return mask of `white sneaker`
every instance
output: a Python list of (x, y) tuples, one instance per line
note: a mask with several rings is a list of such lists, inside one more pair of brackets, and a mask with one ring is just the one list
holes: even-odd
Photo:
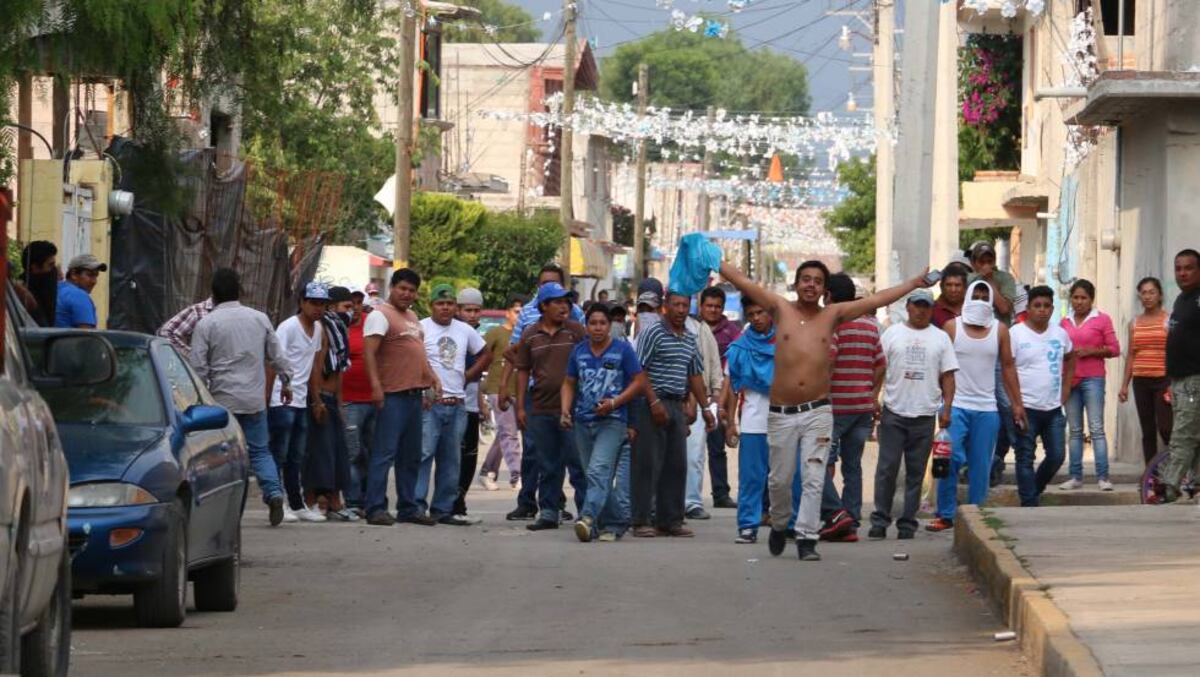
[(1058, 488), (1061, 490), (1077, 490), (1083, 487), (1082, 481), (1078, 479), (1072, 478), (1060, 484)]
[(499, 489), (499, 487), (495, 480), (495, 473), (488, 473), (479, 475), (479, 482), (487, 491), (495, 491)]
[(520, 491), (522, 487), (522, 482), (519, 478), (515, 483), (510, 484), (510, 489), (514, 491)]
[(1106, 479), (1099, 479), (1098, 482), (1099, 489), (1104, 492), (1110, 492), (1114, 490), (1114, 486), (1112, 482)]
[(327, 521), (327, 517), (311, 507), (307, 507), (295, 512), (300, 521), (311, 522), (323, 522)]
[(285, 505), (284, 509), (284, 513), (282, 521), (284, 523), (291, 523), (298, 522), (300, 519), (296, 512), (292, 511), (289, 507)]

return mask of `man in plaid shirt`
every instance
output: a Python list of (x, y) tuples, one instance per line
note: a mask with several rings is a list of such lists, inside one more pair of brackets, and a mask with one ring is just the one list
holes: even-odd
[(186, 307), (163, 324), (157, 333), (158, 336), (166, 339), (186, 358), (190, 352), (193, 333), (200, 320), (213, 310), (214, 304), (211, 296), (205, 300)]

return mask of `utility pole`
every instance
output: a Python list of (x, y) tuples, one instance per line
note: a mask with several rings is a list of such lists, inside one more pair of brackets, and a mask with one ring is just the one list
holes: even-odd
[(402, 11), (401, 45), (398, 93), (398, 120), (396, 134), (395, 177), (395, 208), (393, 216), (394, 239), (393, 270), (408, 266), (410, 253), (410, 227), (412, 188), (412, 163), (414, 139), (414, 81), (416, 50), (416, 16)]
[(571, 249), (571, 224), (574, 219), (572, 199), (573, 185), (573, 130), (570, 126), (570, 119), (574, 111), (575, 95), (576, 27), (576, 0), (563, 0), (564, 32), (565, 47), (563, 76), (562, 135), (560, 146), (560, 218), (563, 229), (563, 249), (562, 262), (569, 289), (572, 262)]
[[(636, 290), (645, 276), (644, 255), (645, 244), (644, 239), (645, 201), (647, 177), (647, 140), (643, 138), (639, 140), (636, 176), (636, 198), (633, 229), (634, 261), (634, 287)], [(643, 119), (646, 113), (648, 104), (648, 66), (644, 62), (638, 65), (637, 95), (639, 119)]]
[[(713, 153), (706, 147), (704, 155), (702, 173), (702, 181), (705, 186), (705, 191), (701, 194), (700, 209), (700, 230), (706, 232), (710, 230), (710, 220), (711, 198), (707, 191), (707, 181), (709, 180), (712, 169), (713, 157)], [(715, 120), (715, 107), (710, 105), (707, 109), (707, 128), (710, 134)]]
[(876, 203), (875, 221), (876, 227), (875, 252), (876, 290), (882, 289), (893, 285), (893, 273), (891, 264), (895, 168), (892, 141), (892, 137), (895, 121), (894, 79), (895, 75), (895, 43), (894, 39), (895, 21), (895, 0), (875, 0), (875, 35), (873, 60), (874, 64), (873, 81), (874, 95), (873, 114), (877, 138), (876, 149)]

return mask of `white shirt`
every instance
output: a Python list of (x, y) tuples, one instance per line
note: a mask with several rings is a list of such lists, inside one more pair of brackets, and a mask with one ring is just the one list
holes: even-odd
[[(303, 409), (307, 407), (307, 395), (309, 382), (316, 354), (320, 351), (322, 340), (322, 327), (319, 321), (315, 323), (311, 338), (305, 331), (297, 315), (293, 315), (281, 323), (275, 331), (285, 358), (291, 366), (292, 374), (291, 386), (292, 394), (291, 407)], [(274, 383), (271, 399), (271, 406), (283, 406), (281, 395), (282, 381), (277, 378)]]
[(997, 361), (999, 357), (999, 329), (1000, 323), (993, 321), (984, 338), (976, 339), (969, 336), (965, 324), (956, 321), (956, 332), (953, 341), (955, 354), (959, 364), (959, 369), (955, 376), (956, 384), (953, 407), (972, 411), (987, 412), (998, 411), (996, 399)]
[(942, 402), (940, 378), (944, 373), (957, 370), (959, 366), (954, 347), (947, 334), (931, 325), (920, 331), (905, 324), (892, 324), (880, 337), (887, 364), (883, 393), (883, 404), (892, 412), (903, 417), (912, 418), (936, 415)]
[(1014, 326), (1010, 331), (1012, 349), (1014, 354), (1024, 407), (1040, 411), (1054, 411), (1062, 406), (1062, 383), (1065, 356), (1073, 350), (1073, 345), (1066, 331), (1059, 325), (1051, 322), (1045, 331), (1039, 334), (1025, 323)]
[(467, 353), (476, 354), (485, 348), (485, 343), (477, 331), (469, 325), (457, 319), (452, 319), (448, 325), (440, 325), (431, 318), (426, 318), (420, 321), (424, 336), (425, 351), (429, 362), (441, 381), (443, 397), (452, 397), (465, 398), (465, 362)]
[[(739, 434), (766, 434), (769, 409), (769, 395), (752, 390), (748, 388), (744, 388), (741, 393), (741, 405), (739, 409)], [(729, 369), (727, 364), (723, 372), (725, 378), (729, 379)]]

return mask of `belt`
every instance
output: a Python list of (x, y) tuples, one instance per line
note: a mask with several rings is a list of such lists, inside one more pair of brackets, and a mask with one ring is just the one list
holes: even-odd
[(680, 402), (685, 400), (688, 397), (685, 395), (665, 395), (656, 393), (657, 397), (661, 400), (672, 401), (676, 401)]
[(434, 400), (434, 403), (441, 405), (453, 406), (465, 403), (463, 398), (455, 397), (449, 397), (447, 398), (439, 398)]
[(421, 397), (425, 389), (423, 388), (413, 388), (405, 390), (385, 393), (388, 395), (403, 397)]
[(769, 412), (790, 415), (799, 414), (831, 404), (828, 398), (806, 402), (796, 405), (783, 406), (777, 405), (769, 405)]

